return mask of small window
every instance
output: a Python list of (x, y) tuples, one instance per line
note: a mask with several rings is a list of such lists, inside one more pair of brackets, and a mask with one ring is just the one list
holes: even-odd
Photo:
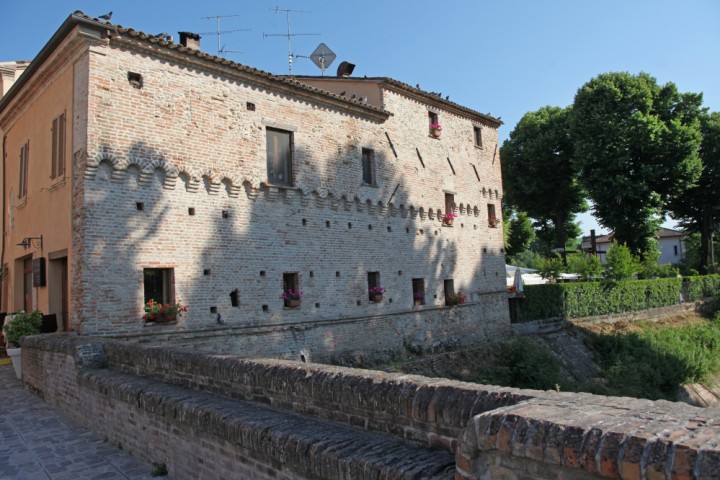
[(678, 246), (676, 245), (674, 246), (673, 247), (674, 251), (674, 255), (677, 256), (678, 256)]
[(455, 202), (454, 195), (449, 193), (445, 193), (445, 212), (446, 218), (452, 214), (454, 215)]
[(20, 148), (19, 179), (18, 198), (25, 198), (27, 194), (28, 173), (29, 155), (29, 140)]
[(435, 125), (439, 125), (439, 118), (437, 113), (430, 111), (428, 113), (428, 125), (429, 131), (432, 131), (434, 127), (432, 126)]
[(175, 303), (174, 292), (174, 268), (143, 268), (144, 296), (145, 303), (151, 300), (165, 304), (171, 304)]
[(299, 281), (299, 277), (298, 273), (295, 272), (291, 273), (283, 273), (283, 293), (287, 294), (284, 300), (285, 307), (289, 307), (290, 303), (296, 296), (299, 301), (300, 294)]
[(496, 215), (495, 205), (493, 204), (489, 204), (487, 205), (488, 215), (488, 222), (490, 227), (495, 228), (499, 224), (499, 220)]
[(65, 125), (65, 112), (53, 120), (51, 132), (52, 132), (51, 149), (51, 179), (62, 177), (65, 175)]
[(362, 148), (362, 161), (363, 179), (363, 183), (370, 185), (375, 185), (374, 164), (374, 150), (365, 148)]
[(478, 126), (474, 126), (473, 128), (474, 132), (474, 142), (475, 146), (479, 147), (483, 147), (482, 140), (482, 128)]
[(292, 133), (285, 131), (267, 128), (266, 134), (267, 152), (267, 168), (268, 182), (275, 185), (292, 186)]
[(452, 297), (455, 293), (454, 286), (454, 280), (450, 279), (446, 279), (444, 282), (444, 287), (445, 305), (452, 305), (451, 301)]
[(380, 272), (368, 272), (367, 275), (368, 291), (369, 299), (371, 300), (375, 299), (377, 295), (381, 295), (384, 293), (384, 289), (382, 289), (380, 281)]
[(425, 294), (424, 279), (414, 278), (416, 279), (412, 279), (412, 285), (414, 305), (418, 306), (425, 304)]

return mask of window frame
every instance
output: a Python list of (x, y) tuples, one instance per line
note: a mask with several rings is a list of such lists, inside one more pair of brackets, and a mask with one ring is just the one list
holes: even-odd
[(445, 304), (447, 306), (451, 306), (449, 299), (450, 296), (455, 294), (454, 283), (454, 279), (445, 279), (443, 284), (444, 288)]
[(51, 135), (51, 170), (50, 179), (65, 178), (66, 161), (65, 157), (66, 137), (66, 115), (65, 111), (52, 120)]
[(373, 296), (370, 292), (371, 289), (375, 287), (381, 286), (380, 272), (376, 271), (368, 272), (367, 273), (368, 295), (368, 299), (372, 300)]
[(439, 121), (439, 117), (438, 113), (430, 110), (428, 110), (428, 131), (431, 132), (432, 130), (431, 125), (435, 123), (440, 123)]
[[(426, 304), (425, 299), (425, 285), (424, 278), (412, 278), (413, 304), (420, 306)], [(417, 293), (421, 293), (423, 297), (416, 296)]]
[[(283, 293), (291, 289), (295, 291), (300, 292), (300, 283), (299, 272), (284, 272), (282, 279), (282, 289)], [(289, 299), (283, 299), (284, 307), (289, 307)]]
[[(267, 179), (269, 184), (284, 187), (292, 187), (294, 183), (293, 179), (294, 173), (293, 162), (294, 164), (294, 132), (284, 129), (266, 126), (266, 155)], [(279, 164), (278, 159), (274, 158), (275, 156), (279, 157), (279, 150), (276, 145), (275, 149), (271, 150), (271, 135), (275, 135), (278, 139), (280, 135), (287, 136), (287, 157), (282, 160), (284, 171), (281, 173), (286, 175), (285, 180), (279, 180), (274, 167)]]
[[(175, 304), (175, 282), (174, 267), (164, 267), (162, 268), (152, 267), (143, 268), (143, 291), (144, 303), (146, 303), (150, 300), (154, 300), (159, 303), (166, 304)], [(157, 286), (153, 286), (153, 290), (149, 291), (147, 282), (148, 272), (154, 272), (160, 276), (160, 282), (161, 298), (156, 298), (155, 294), (158, 290)]]
[(375, 150), (368, 148), (362, 148), (361, 151), (362, 178), (362, 182), (364, 185), (377, 186), (375, 171)]
[(20, 151), (19, 170), (19, 178), (18, 199), (25, 199), (27, 196), (28, 179), (29, 165), (29, 145), (30, 143), (28, 139), (21, 147)]
[(474, 143), (475, 147), (479, 148), (483, 148), (482, 135), (482, 127), (478, 125), (473, 125)]

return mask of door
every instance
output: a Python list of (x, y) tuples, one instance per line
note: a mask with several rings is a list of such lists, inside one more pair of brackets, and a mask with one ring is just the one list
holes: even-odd
[(33, 312), (33, 274), (32, 257), (24, 258), (23, 265), (23, 309), (27, 312)]

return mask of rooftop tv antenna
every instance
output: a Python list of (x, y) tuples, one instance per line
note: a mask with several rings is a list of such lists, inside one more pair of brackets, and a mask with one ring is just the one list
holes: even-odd
[(289, 71), (289, 75), (292, 76), (292, 61), (293, 57), (291, 43), (291, 38), (295, 36), (312, 36), (321, 35), (318, 33), (291, 33), (290, 20), (290, 13), (311, 13), (308, 11), (299, 10), (281, 9), (277, 5), (274, 9), (270, 9), (271, 11), (275, 10), (275, 13), (284, 12), (286, 13), (287, 21), (287, 34), (269, 34), (263, 33), (263, 37), (275, 36), (279, 36), (286, 37), (288, 42), (288, 55)]
[(323, 76), (325, 71), (333, 62), (336, 58), (336, 54), (328, 47), (324, 43), (320, 43), (313, 52), (310, 56), (295, 55), (296, 58), (310, 58), (315, 65), (320, 68)]
[(249, 31), (249, 28), (241, 29), (226, 30), (222, 31), (220, 29), (220, 19), (222, 18), (237, 17), (241, 15), (226, 15), (222, 16), (213, 16), (201, 17), (201, 19), (216, 20), (217, 27), (215, 32), (203, 32), (198, 34), (203, 35), (217, 35), (217, 52), (218, 56), (223, 53), (245, 53), (240, 51), (228, 50), (224, 49), (225, 46), (221, 47), (221, 35), (227, 33), (232, 33), (242, 31)]

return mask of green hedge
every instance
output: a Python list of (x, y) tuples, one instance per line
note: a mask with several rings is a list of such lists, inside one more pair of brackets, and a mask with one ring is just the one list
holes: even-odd
[(720, 274), (680, 278), (666, 278), (650, 280), (635, 280), (620, 282), (612, 286), (597, 282), (588, 282), (532, 285), (524, 286), (525, 298), (519, 301), (517, 319), (520, 322), (559, 317), (567, 319), (636, 311), (679, 304), (681, 297), (685, 301), (695, 301), (714, 296), (720, 291)]

